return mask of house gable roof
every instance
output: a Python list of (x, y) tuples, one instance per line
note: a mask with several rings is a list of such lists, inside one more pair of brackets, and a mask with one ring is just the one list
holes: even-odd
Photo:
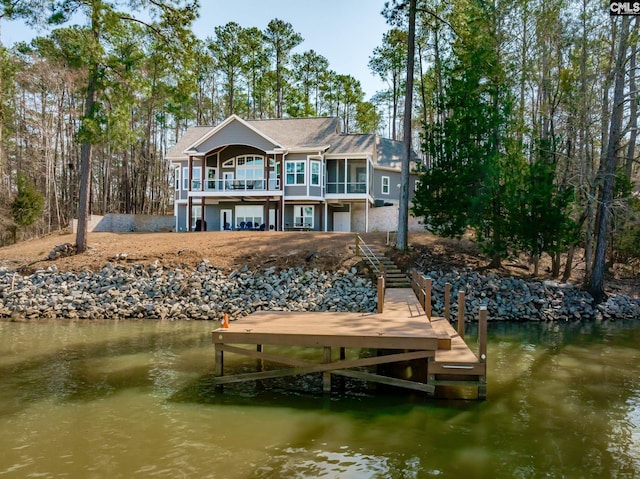
[(279, 143), (271, 138), (263, 131), (257, 129), (247, 122), (236, 115), (232, 115), (224, 121), (212, 129), (191, 145), (185, 149), (184, 153), (198, 156), (206, 153), (218, 147), (231, 144), (247, 144), (265, 150), (270, 150), (281, 147)]
[(178, 139), (177, 143), (168, 150), (165, 157), (169, 160), (186, 160), (187, 156), (183, 153), (186, 149), (209, 132), (212, 127), (208, 126), (194, 126), (188, 128), (182, 136)]
[(282, 147), (289, 150), (294, 149), (298, 150), (305, 149), (323, 149), (332, 144), (339, 135), (340, 123), (338, 118), (334, 117), (316, 117), (314, 118), (301, 118), (258, 120), (247, 120), (248, 123), (280, 143)]
[[(201, 156), (218, 147), (231, 144), (247, 144), (269, 152), (278, 149), (293, 151), (323, 152), (329, 156), (370, 156), (377, 167), (396, 169), (401, 168), (403, 150), (401, 142), (383, 138), (370, 134), (340, 134), (340, 119), (335, 117), (299, 118), (259, 120), (243, 120), (234, 114), (216, 127), (190, 127), (175, 146), (168, 151), (167, 160), (186, 160), (188, 155)], [(421, 161), (413, 151), (412, 163)]]

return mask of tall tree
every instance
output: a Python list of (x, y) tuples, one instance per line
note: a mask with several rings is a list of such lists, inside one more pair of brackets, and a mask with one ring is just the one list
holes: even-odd
[(247, 82), (248, 96), (250, 103), (249, 116), (254, 119), (262, 116), (262, 107), (265, 95), (264, 90), (264, 84), (261, 80), (266, 74), (269, 68), (269, 61), (263, 40), (262, 33), (257, 27), (252, 27), (243, 30), (242, 38), (243, 42), (245, 59), (243, 63), (244, 67), (243, 69)]
[[(404, 81), (403, 74), (406, 70), (407, 64), (407, 32), (398, 28), (394, 28), (383, 34), (382, 45), (375, 48), (368, 64), (371, 71), (388, 84), (392, 105), (390, 123), (392, 139), (398, 139), (398, 131), (397, 133), (400, 99)], [(405, 4), (395, 7), (401, 9), (404, 9)]]
[(236, 95), (240, 87), (240, 75), (243, 68), (244, 60), (243, 28), (238, 24), (234, 22), (230, 22), (223, 26), (214, 27), (215, 37), (209, 41), (209, 47), (212, 52), (218, 68), (222, 73), (225, 79), (224, 86), (226, 93), (226, 115), (229, 116), (236, 113)]
[(409, 5), (409, 11), (408, 42), (406, 66), (406, 80), (404, 114), (403, 123), (404, 136), (403, 141), (403, 151), (401, 171), (401, 180), (400, 199), (398, 219), (398, 230), (396, 248), (400, 250), (406, 250), (408, 247), (408, 226), (409, 204), (409, 173), (412, 154), (412, 125), (413, 87), (415, 52), (415, 33), (416, 11), (416, 0), (410, 0)]
[(425, 147), (433, 160), (431, 168), (424, 173), (414, 199), (413, 213), (425, 217), (425, 224), (434, 231), (447, 236), (460, 236), (470, 227), (474, 230), (486, 253), (492, 255), (496, 264), (506, 252), (510, 239), (507, 193), (510, 189), (508, 184), (518, 175), (508, 166), (516, 164), (517, 155), (508, 136), (512, 123), (511, 98), (501, 52), (501, 35), (497, 10), (485, 2), (475, 1), (453, 9), (452, 17), (461, 25), (451, 51), (453, 55), (443, 73), (447, 87), (439, 121), (425, 127)]
[(357, 132), (362, 133), (375, 134), (380, 126), (381, 120), (381, 116), (372, 102), (359, 102), (356, 107), (356, 112)]
[(188, 27), (197, 15), (198, 1), (194, 0), (187, 3), (155, 0), (133, 1), (127, 2), (132, 11), (139, 5), (144, 6), (153, 22), (148, 22), (141, 17), (137, 18), (128, 13), (121, 13), (116, 9), (121, 2), (98, 0), (59, 0), (51, 6), (53, 12), (50, 18), (52, 23), (60, 24), (68, 22), (73, 14), (83, 13), (88, 19), (88, 33), (85, 46), (87, 75), (86, 94), (84, 104), (84, 112), (79, 136), (81, 143), (80, 185), (79, 190), (78, 224), (76, 238), (76, 249), (79, 254), (87, 249), (88, 220), (90, 213), (90, 199), (92, 160), (92, 151), (101, 134), (100, 97), (105, 69), (105, 47), (111, 37), (118, 38), (123, 23), (133, 22), (142, 24), (166, 43), (174, 43), (173, 47), (166, 49), (175, 52), (182, 51), (193, 43)]
[[(302, 116), (311, 116), (318, 115), (318, 92), (322, 74), (328, 66), (328, 60), (324, 57), (313, 50), (309, 50), (301, 54), (292, 54), (293, 73), (293, 77), (297, 84), (300, 91), (303, 103)], [(311, 96), (314, 95), (313, 102)]]
[(337, 115), (342, 117), (344, 132), (351, 132), (351, 121), (355, 114), (355, 110), (357, 106), (364, 99), (364, 94), (360, 82), (351, 75), (339, 75), (336, 77), (338, 86), (337, 91)]
[(270, 21), (264, 33), (264, 39), (268, 46), (268, 50), (274, 63), (275, 70), (276, 118), (282, 118), (283, 108), (283, 89), (286, 81), (287, 67), (292, 49), (302, 42), (303, 38), (299, 33), (295, 32), (291, 24), (278, 19), (275, 19)]
[[(596, 244), (592, 272), (587, 285), (587, 289), (594, 298), (597, 303), (602, 302), (606, 297), (604, 289), (604, 279), (606, 268), (606, 257), (610, 231), (611, 211), (614, 194), (616, 171), (618, 164), (618, 153), (623, 134), (622, 127), (623, 114), (625, 107), (624, 90), (626, 74), (626, 64), (631, 21), (630, 17), (623, 17), (618, 41), (614, 74), (615, 75), (613, 101), (606, 153), (600, 168), (600, 189), (598, 206), (596, 218)], [(638, 25), (634, 21), (634, 30), (638, 30)]]

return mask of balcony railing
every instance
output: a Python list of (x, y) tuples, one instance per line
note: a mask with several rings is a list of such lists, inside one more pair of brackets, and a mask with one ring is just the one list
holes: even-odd
[[(258, 180), (238, 179), (220, 179), (218, 180), (206, 180), (205, 184), (206, 190), (204, 191), (228, 191), (232, 192), (245, 191), (267, 191), (267, 180), (262, 179)], [(280, 190), (280, 183), (278, 179), (269, 179), (269, 190)]]
[(366, 182), (327, 182), (326, 187), (326, 194), (355, 194), (362, 193), (362, 194), (367, 192), (367, 186)]

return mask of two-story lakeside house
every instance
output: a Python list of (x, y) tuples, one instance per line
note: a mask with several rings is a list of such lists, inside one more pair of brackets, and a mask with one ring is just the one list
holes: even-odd
[[(175, 195), (174, 210), (176, 231), (242, 229), (275, 230), (351, 231), (360, 232), (396, 230), (397, 222), (401, 171), (402, 143), (369, 134), (341, 134), (339, 118), (333, 117), (291, 119), (245, 120), (233, 115), (215, 127), (190, 127), (178, 142), (166, 153), (175, 170)], [(417, 176), (411, 173), (409, 191), (413, 195)], [(414, 156), (412, 166), (419, 159)]]

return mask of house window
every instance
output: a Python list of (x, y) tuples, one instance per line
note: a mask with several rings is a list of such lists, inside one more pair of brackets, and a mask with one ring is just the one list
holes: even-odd
[(201, 167), (194, 167), (193, 169), (192, 184), (192, 190), (201, 190), (202, 188), (201, 182), (202, 178), (202, 171)]
[(294, 205), (294, 227), (299, 228), (306, 228), (313, 229), (314, 225), (314, 206), (302, 205)]
[(286, 173), (286, 178), (285, 185), (305, 185), (305, 161), (287, 161), (285, 169)]
[(321, 165), (319, 161), (311, 161), (310, 164), (310, 184), (313, 186), (319, 186), (320, 184), (320, 165)]
[(216, 181), (216, 168), (213, 168), (209, 167), (207, 168), (206, 169), (206, 175), (207, 179), (206, 186), (207, 189), (215, 189), (217, 188)]
[[(257, 228), (264, 223), (263, 219), (264, 209), (262, 205), (239, 205), (235, 207), (235, 214), (236, 228), (240, 229), (243, 228)], [(251, 222), (251, 227), (246, 225)]]
[(275, 190), (280, 188), (280, 183), (279, 181), (281, 164), (273, 159), (269, 159), (269, 190)]
[(180, 188), (180, 167), (176, 167), (174, 171), (175, 190), (179, 190)]
[(202, 206), (200, 205), (193, 205), (191, 210), (192, 214), (191, 219), (191, 227), (195, 229), (196, 222), (200, 219), (202, 219)]
[(233, 168), (235, 165), (235, 158), (231, 158), (231, 159), (225, 161), (222, 165), (222, 167), (227, 168)]
[(381, 193), (387, 195), (390, 193), (390, 177), (386, 176), (382, 176), (381, 179), (382, 180)]
[(264, 177), (264, 162), (262, 157), (245, 156), (247, 157), (238, 157), (236, 160), (236, 180), (244, 180), (252, 186), (256, 180), (262, 180)]
[[(201, 167), (193, 167), (192, 172), (192, 190), (201, 190)], [(184, 166), (183, 170), (183, 174), (182, 178), (183, 182), (183, 189), (188, 191), (189, 187), (189, 168)]]

